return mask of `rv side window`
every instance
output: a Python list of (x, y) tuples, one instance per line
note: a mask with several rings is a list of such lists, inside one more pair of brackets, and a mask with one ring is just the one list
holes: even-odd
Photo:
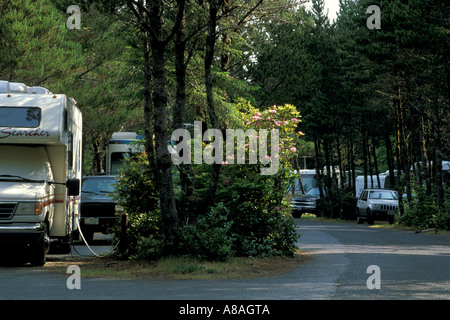
[(68, 128), (68, 114), (67, 110), (64, 110), (63, 113), (63, 131), (66, 132), (67, 132)]
[(41, 118), (41, 109), (37, 107), (0, 107), (0, 127), (14, 127), (31, 128), (35, 128), (40, 126)]
[(68, 152), (68, 167), (69, 169), (73, 169), (73, 135), (71, 134), (69, 135)]

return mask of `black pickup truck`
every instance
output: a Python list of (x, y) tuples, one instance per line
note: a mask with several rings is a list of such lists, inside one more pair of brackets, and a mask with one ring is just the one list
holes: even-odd
[(117, 214), (117, 206), (115, 201), (112, 196), (114, 192), (114, 188), (117, 181), (116, 176), (108, 175), (99, 175), (95, 176), (84, 176), (82, 180), (81, 194), (80, 223), (81, 232), (87, 242), (91, 242), (95, 232), (108, 233), (108, 228), (113, 226), (119, 216)]

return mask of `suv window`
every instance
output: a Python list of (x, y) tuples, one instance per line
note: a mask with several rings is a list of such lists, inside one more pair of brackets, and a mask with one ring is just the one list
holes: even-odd
[(366, 201), (367, 200), (367, 196), (368, 192), (367, 191), (363, 191), (363, 193), (361, 195), (361, 200)]

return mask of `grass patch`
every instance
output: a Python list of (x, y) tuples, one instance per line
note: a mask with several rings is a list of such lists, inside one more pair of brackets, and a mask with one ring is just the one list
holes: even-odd
[(346, 220), (338, 218), (331, 218), (323, 217), (319, 217), (314, 214), (310, 213), (303, 213), (301, 217), (302, 220), (306, 220), (313, 221), (328, 223), (352, 223), (356, 221), (357, 220)]
[(311, 220), (315, 219), (313, 220), (317, 219), (317, 216), (315, 214), (309, 213), (303, 213), (301, 217), (301, 219)]
[(234, 279), (271, 277), (291, 271), (312, 259), (312, 256), (298, 250), (294, 257), (272, 257), (262, 258), (240, 257), (231, 258), (225, 262), (219, 262), (201, 261), (196, 259), (184, 257), (170, 257), (162, 259), (156, 262), (140, 261), (130, 261), (116, 260), (111, 257), (94, 258), (84, 259), (68, 259), (64, 261), (49, 261), (43, 268), (51, 272), (62, 273), (66, 273), (67, 267), (74, 264), (80, 266), (81, 277), (92, 278), (148, 279), (202, 279), (206, 280), (221, 279)]
[[(422, 233), (420, 229), (416, 227), (407, 226), (397, 223), (391, 224), (387, 221), (375, 221), (374, 225), (368, 225), (369, 228), (381, 228), (388, 229)], [(344, 223), (355, 224), (357, 220), (345, 220), (338, 218), (333, 218), (317, 217), (316, 215), (308, 213), (304, 213), (301, 218), (306, 220), (313, 221), (328, 223)], [(444, 230), (440, 230), (438, 229), (436, 233), (434, 230), (430, 230), (426, 229), (423, 233), (427, 234), (450, 235), (450, 231)]]

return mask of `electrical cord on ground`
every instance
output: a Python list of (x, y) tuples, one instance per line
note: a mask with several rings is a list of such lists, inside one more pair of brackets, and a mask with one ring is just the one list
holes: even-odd
[[(89, 245), (85, 239), (83, 234), (79, 223), (79, 219), (75, 218), (75, 220), (76, 220), (79, 233), (80, 234), (82, 239), (86, 246), (92, 254), (96, 257), (106, 257), (112, 254), (115, 250), (119, 244), (120, 241), (118, 241), (112, 250), (108, 253), (104, 255), (100, 255), (94, 252)], [(72, 247), (80, 256), (91, 257), (93, 256), (91, 255), (84, 255), (79, 253), (76, 249), (74, 244), (73, 243), (73, 239), (71, 236), (71, 241)]]

